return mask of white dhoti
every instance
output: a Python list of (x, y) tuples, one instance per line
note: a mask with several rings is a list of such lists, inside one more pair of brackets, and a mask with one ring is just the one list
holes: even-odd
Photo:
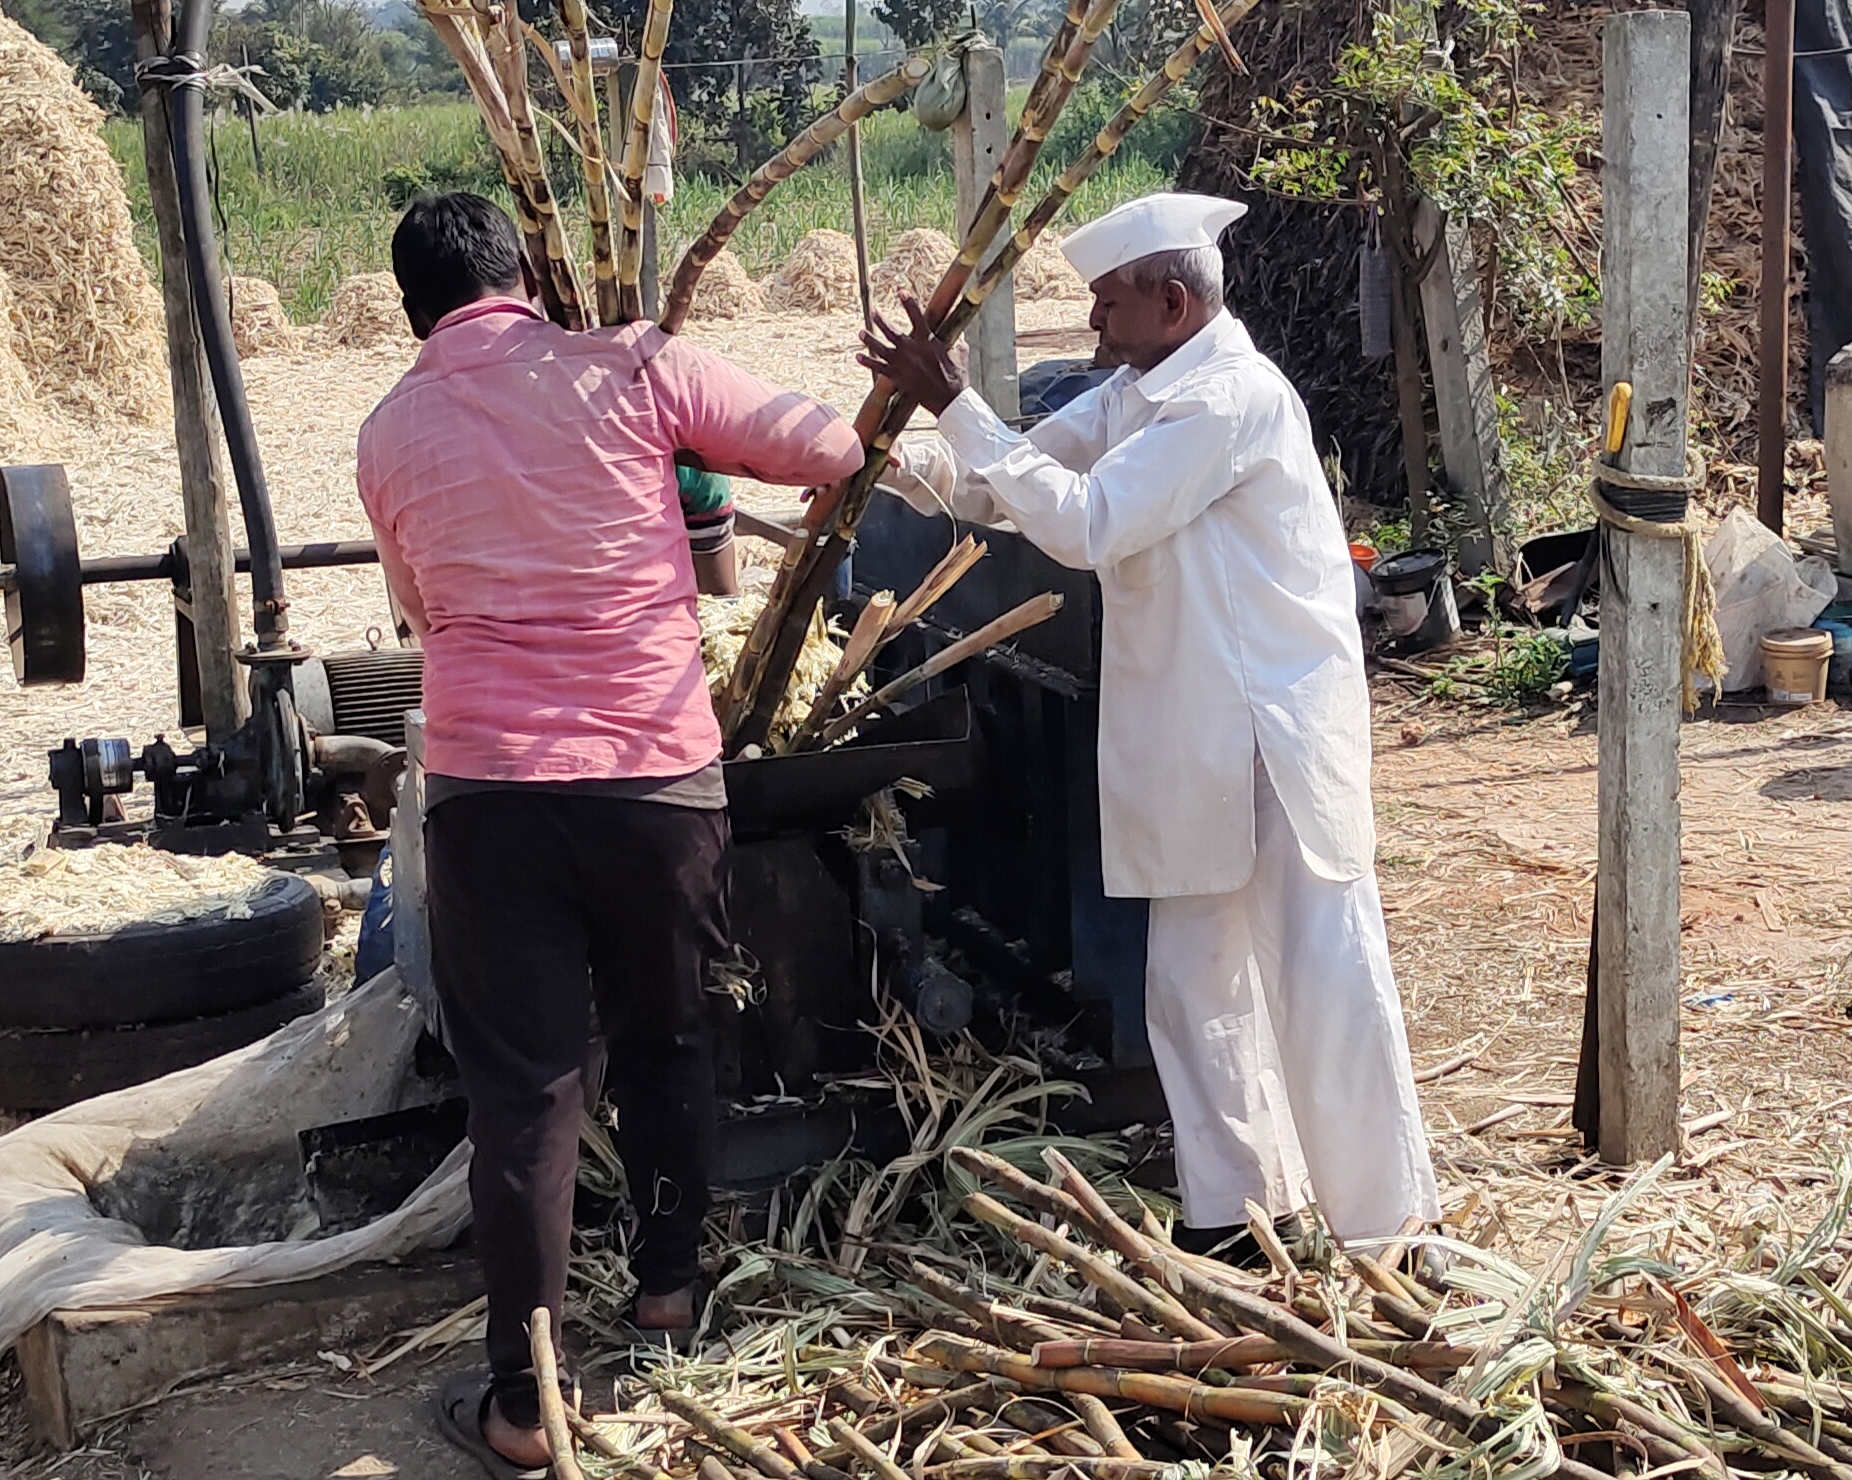
[(1245, 887), (1227, 894), (1155, 899), (1150, 906), (1147, 959), (1147, 1020), (1153, 1055), (1173, 1119), (1177, 1169), (1187, 1225), (1206, 1229), (1245, 1222), (1250, 1198), (1277, 1219), (1312, 1201), (1340, 1239), (1392, 1235), (1411, 1217), (1437, 1221), (1439, 1208), (1374, 873), (1346, 883), (1320, 877), (1310, 867), (1263, 769), (1255, 777), (1255, 872)]

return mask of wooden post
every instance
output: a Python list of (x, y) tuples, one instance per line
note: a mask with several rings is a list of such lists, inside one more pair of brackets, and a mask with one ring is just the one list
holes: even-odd
[(1839, 349), (1829, 362), (1825, 380), (1824, 437), (1824, 456), (1836, 544), (1836, 567), (1842, 574), (1852, 574), (1852, 345)]
[(1733, 32), (1741, 0), (1687, 0), (1686, 8), (1692, 23), (1690, 82), (1691, 191), (1688, 242), (1687, 293), (1688, 326), (1695, 341), (1698, 322), (1704, 247), (1726, 106)]
[(1768, 528), (1780, 535), (1784, 522), (1784, 502), (1789, 299), (1788, 286), (1791, 249), (1792, 99), (1794, 0), (1767, 0), (1763, 111), (1763, 198), (1761, 248), (1758, 421), (1758, 516)]
[[(1682, 541), (1604, 529), (1608, 552), (1602, 602), (1599, 729), (1598, 1016), (1599, 1151), (1612, 1164), (1651, 1159), (1677, 1148), (1679, 1087), (1679, 723), (1684, 551)], [(1609, 15), (1603, 32), (1603, 381), (1632, 383), (1633, 395), (1619, 467), (1645, 475), (1676, 476), (1685, 471), (1689, 360), (1686, 259), (1689, 216), (1689, 18), (1683, 11), (1658, 10)]]
[[(229, 739), (247, 716), (249, 701), (233, 655), (240, 639), (233, 587), (234, 570), (223, 467), (219, 456), (217, 411), (197, 325), (186, 260), (170, 139), (166, 89), (143, 88), (139, 102), (144, 134), (144, 156), (160, 252), (164, 314), (191, 583), (191, 616), (195, 635), (201, 714), (209, 741)], [(171, 33), (170, 0), (132, 0), (132, 15), (139, 61), (166, 53)]]
[[(872, 328), (872, 308), (869, 255), (867, 235), (863, 172), (858, 123), (852, 123), (847, 132), (846, 150), (851, 196), (853, 235), (857, 259), (858, 285), (864, 328)], [(844, 96), (853, 93), (858, 85), (859, 68), (856, 56), (856, 33), (858, 0), (845, 0)]]
[[(960, 235), (971, 227), (981, 197), (1009, 146), (1004, 52), (982, 43), (964, 52), (967, 106), (953, 126), (956, 203)], [(970, 374), (974, 388), (1001, 418), (1008, 420), (1020, 416), (1013, 291), (1007, 276), (985, 303), (965, 336), (970, 345)], [(1008, 238), (1002, 232), (984, 261), (993, 259)]]
[(1489, 568), (1509, 573), (1513, 561), (1508, 524), (1509, 493), (1498, 429), (1494, 389), (1487, 348), (1484, 314), (1469, 231), (1464, 221), (1449, 218), (1430, 201), (1421, 200), (1415, 214), (1415, 245), (1424, 256), (1432, 251), (1432, 264), (1419, 286), (1447, 485), (1462, 501), (1470, 532), (1461, 535), (1458, 554), (1461, 572), (1473, 576)]

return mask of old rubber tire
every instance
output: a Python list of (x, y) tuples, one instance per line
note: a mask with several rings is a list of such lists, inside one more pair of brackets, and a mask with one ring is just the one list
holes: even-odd
[(0, 1029), (0, 1108), (18, 1111), (54, 1110), (109, 1091), (143, 1083), (182, 1068), (194, 1066), (260, 1039), (285, 1024), (324, 1006), (324, 986), (316, 983), (295, 988), (264, 1003), (223, 1014), (174, 1023), (84, 1030)]
[(306, 983), (314, 974), (323, 946), (323, 912), (319, 893), (302, 877), (278, 873), (248, 899), (249, 914), (234, 918), (221, 909), (177, 923), (137, 922), (109, 932), (50, 936), (27, 942), (0, 942), (0, 1028), (71, 1029), (168, 1022), (215, 1016), (266, 1003)]

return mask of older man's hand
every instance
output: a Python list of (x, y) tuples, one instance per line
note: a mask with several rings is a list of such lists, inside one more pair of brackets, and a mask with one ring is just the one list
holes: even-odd
[(894, 384), (902, 394), (938, 416), (970, 384), (961, 357), (934, 335), (916, 298), (902, 293), (900, 301), (913, 325), (910, 332), (902, 333), (877, 314), (874, 329), (862, 331), (861, 338), (866, 352), (856, 357), (858, 362)]

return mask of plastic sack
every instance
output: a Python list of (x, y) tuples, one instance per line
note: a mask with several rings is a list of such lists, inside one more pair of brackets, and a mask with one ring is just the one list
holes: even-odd
[(423, 1013), (390, 970), (315, 1014), (299, 1019), (259, 1042), (199, 1066), (71, 1106), (0, 1136), (0, 1349), (54, 1310), (110, 1306), (192, 1291), (278, 1284), (320, 1276), (364, 1260), (383, 1260), (450, 1244), (470, 1221), (466, 1141), (396, 1210), (358, 1229), (321, 1239), (307, 1237), (307, 1195), (296, 1137), (302, 1129), (406, 1109), (419, 1091), (412, 1054), (424, 1023)]
[(1726, 660), (1725, 691), (1737, 691), (1756, 687), (1764, 681), (1760, 641), (1769, 631), (1806, 626), (1836, 597), (1836, 577), (1827, 562), (1814, 556), (1796, 559), (1788, 545), (1743, 509), (1732, 509), (1705, 545), (1704, 557), (1715, 588), (1717, 621)]
[(920, 126), (930, 131), (943, 131), (950, 128), (966, 107), (966, 86), (961, 52), (954, 50), (941, 55), (933, 64), (926, 78), (916, 89), (913, 101), (913, 110)]

